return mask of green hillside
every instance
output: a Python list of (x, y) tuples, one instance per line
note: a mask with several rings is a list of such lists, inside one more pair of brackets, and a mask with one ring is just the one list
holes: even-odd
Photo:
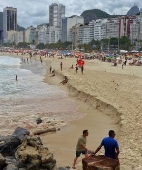
[(120, 15), (111, 15), (101, 10), (97, 9), (90, 9), (92, 10), (87, 10), (82, 13), (81, 15), (84, 19), (84, 22), (87, 23), (88, 23), (93, 20), (105, 18), (115, 18), (119, 16)]
[(21, 31), (25, 30), (25, 28), (20, 26), (17, 24), (17, 31)]

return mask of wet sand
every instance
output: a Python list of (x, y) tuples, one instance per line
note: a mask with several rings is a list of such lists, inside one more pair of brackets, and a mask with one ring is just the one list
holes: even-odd
[[(82, 131), (87, 128), (89, 132), (89, 135), (87, 139), (87, 146), (89, 149), (94, 151), (96, 148), (100, 143), (103, 137), (107, 136), (109, 130), (111, 129), (115, 130), (117, 135), (116, 137), (118, 140), (119, 136), (119, 124), (116, 124), (116, 119), (111, 117), (106, 114), (108, 113), (104, 111), (106, 110), (100, 111), (94, 107), (92, 103), (86, 100), (88, 97), (80, 91), (80, 93), (78, 90), (72, 89), (72, 85), (70, 86), (67, 85), (63, 86), (58, 84), (60, 83), (62, 79), (64, 74), (68, 76), (69, 76), (69, 82), (73, 82), (74, 80), (73, 76), (71, 75), (76, 76), (75, 75), (72, 70), (68, 70), (68, 68), (73, 64), (71, 63), (76, 61), (76, 59), (64, 59), (62, 63), (67, 65), (62, 67), (66, 69), (62, 73), (59, 68), (59, 64), (61, 60), (50, 58), (51, 59), (43, 58), (47, 72), (45, 76), (44, 82), (54, 85), (58, 86), (64, 91), (68, 94), (69, 98), (75, 100), (79, 108), (78, 107), (78, 112), (82, 114), (82, 112), (87, 114), (82, 118), (71, 122), (66, 126), (60, 128), (62, 129), (56, 133), (47, 134), (41, 135), (44, 144), (48, 147), (51, 152), (53, 152), (54, 156), (57, 161), (57, 166), (67, 166), (72, 167), (74, 156), (75, 158), (75, 149), (78, 138), (82, 135)], [(49, 68), (50, 64), (56, 71), (56, 76), (54, 77), (48, 77), (50, 76), (49, 72)], [(82, 155), (78, 160), (77, 169), (82, 169), (82, 162), (81, 164)], [(103, 148), (99, 154), (104, 153)], [(38, 63), (39, 57), (36, 57)], [(77, 75), (77, 78), (80, 79), (79, 75)]]
[[(112, 121), (110, 117), (99, 111), (88, 106), (88, 104), (77, 101), (80, 106), (81, 106), (79, 112), (86, 110), (87, 114), (81, 119), (72, 122), (68, 125), (64, 127), (62, 127), (60, 131), (59, 131), (55, 134), (46, 134), (42, 136), (43, 141), (54, 154), (54, 156), (57, 161), (57, 166), (68, 166), (72, 167), (73, 160), (75, 156), (75, 149), (78, 138), (82, 135), (82, 131), (86, 129), (88, 129), (89, 133), (89, 135), (87, 138), (87, 148), (94, 151), (98, 146), (100, 143), (102, 138), (106, 136), (107, 136), (108, 132), (110, 129), (114, 129), (118, 135), (119, 130), (117, 125)], [(83, 156), (79, 158), (79, 159), (77, 167), (79, 169), (81, 169), (81, 159)], [(103, 148), (101, 153), (103, 154)]]
[[(66, 127), (62, 127), (60, 131), (59, 131), (55, 134), (46, 134), (41, 136), (44, 142), (50, 149), (54, 154), (54, 156), (57, 161), (57, 166), (67, 166), (72, 167), (74, 156), (75, 158), (75, 149), (78, 138), (82, 135), (82, 131), (88, 128), (89, 134), (87, 138), (87, 148), (93, 151), (98, 147), (101, 141), (104, 137), (108, 136), (108, 131), (111, 129), (115, 130), (117, 135), (116, 138), (117, 140), (119, 137), (119, 126), (116, 122), (115, 119), (113, 119), (104, 112), (98, 110), (93, 107), (88, 103), (90, 102), (86, 102), (86, 96), (80, 96), (76, 94), (77, 92), (73, 90), (72, 91), (68, 85), (63, 86), (58, 83), (63, 79), (63, 75), (58, 69), (56, 72), (56, 76), (54, 77), (49, 77), (49, 70), (48, 70), (50, 65), (54, 66), (54, 68), (57, 68), (56, 61), (58, 59), (52, 60), (54, 59), (50, 59), (48, 60), (52, 62), (49, 64), (47, 60), (47, 73), (44, 80), (46, 83), (58, 86), (67, 93), (70, 98), (76, 101), (76, 102), (79, 107), (78, 112), (82, 113), (83, 112), (87, 113), (84, 117), (78, 120), (70, 122)], [(82, 169), (82, 160), (83, 156), (82, 156), (78, 159), (77, 164), (77, 169)], [(102, 150), (98, 153), (100, 154), (104, 154), (104, 152), (103, 147)], [(74, 70), (68, 70), (68, 72), (72, 71)], [(67, 68), (69, 65), (68, 63)], [(66, 72), (63, 73), (66, 74)], [(73, 59), (68, 59), (71, 60)], [(74, 58), (73, 61), (75, 60)]]

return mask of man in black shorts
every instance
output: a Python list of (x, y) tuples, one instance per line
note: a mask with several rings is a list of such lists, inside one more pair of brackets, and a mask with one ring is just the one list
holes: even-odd
[(86, 138), (88, 135), (88, 130), (83, 130), (83, 134), (78, 140), (76, 147), (76, 157), (74, 159), (73, 167), (71, 168), (76, 169), (75, 165), (78, 158), (82, 153), (86, 158), (88, 156), (88, 152), (89, 152), (91, 151), (87, 149), (86, 146), (87, 138)]

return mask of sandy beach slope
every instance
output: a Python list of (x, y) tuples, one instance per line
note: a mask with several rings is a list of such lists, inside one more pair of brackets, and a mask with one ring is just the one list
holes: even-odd
[[(132, 170), (142, 169), (142, 139), (141, 141), (142, 131), (141, 129), (142, 125), (142, 119), (141, 115), (142, 111), (142, 67), (134, 66), (126, 66), (122, 71), (121, 64), (116, 67), (111, 66), (111, 63), (106, 63), (96, 60), (85, 61), (84, 74), (85, 75), (81, 75), (80, 70), (76, 75), (75, 70), (68, 69), (71, 65), (77, 64), (75, 59), (62, 59), (63, 65), (63, 72), (60, 71), (60, 66), (61, 59), (47, 59), (52, 61), (52, 65), (58, 73), (58, 75), (65, 75), (69, 77), (69, 82), (67, 86), (71, 94), (83, 100), (94, 108), (101, 111), (106, 114), (111, 116), (112, 120), (114, 120), (120, 127), (119, 131), (118, 140), (120, 147), (120, 156), (121, 170), (125, 169)], [(97, 143), (95, 143), (94, 146), (99, 144), (99, 138)], [(95, 127), (99, 129), (100, 125)]]
[[(76, 59), (72, 59), (68, 58), (64, 59), (52, 58), (44, 58), (43, 56), (43, 60), (47, 66), (47, 72), (46, 77), (44, 81), (56, 85), (60, 85), (58, 83), (65, 74), (69, 79), (68, 85), (63, 86), (59, 86), (64, 90), (68, 92), (71, 97), (79, 99), (78, 103), (80, 107), (80, 111), (86, 109), (87, 114), (84, 118), (72, 122), (66, 127), (65, 127), (55, 134), (43, 135), (42, 138), (47, 146), (53, 150), (55, 157), (59, 166), (61, 165), (70, 166), (74, 157), (75, 148), (76, 142), (81, 133), (84, 128), (89, 130), (89, 133), (87, 146), (91, 149), (95, 149), (99, 144), (102, 138), (107, 135), (107, 133), (110, 128), (116, 130), (117, 135), (117, 139), (119, 143), (120, 147), (120, 156), (121, 170), (142, 170), (142, 142), (141, 138), (142, 134), (142, 119), (141, 115), (142, 111), (142, 68), (137, 66), (126, 66), (122, 71), (121, 64), (116, 67), (111, 66), (111, 63), (106, 63), (96, 60), (85, 60), (84, 75), (81, 74), (79, 69), (77, 75), (74, 70), (68, 68), (73, 64), (75, 67)], [(49, 77), (49, 68), (50, 64), (56, 71), (56, 77)], [(61, 60), (63, 63), (63, 71), (60, 71), (60, 64)], [(78, 169), (81, 169), (81, 166), (78, 166)], [(79, 162), (81, 164), (81, 157)]]

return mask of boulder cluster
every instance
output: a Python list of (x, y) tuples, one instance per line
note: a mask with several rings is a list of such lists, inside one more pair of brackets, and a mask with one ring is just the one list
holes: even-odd
[(53, 156), (52, 152), (51, 154), (48, 148), (44, 146), (43, 145), (41, 140), (40, 137), (32, 136), (31, 136), (29, 131), (25, 129), (18, 127), (11, 136), (7, 136), (5, 137), (1, 136), (0, 139), (0, 170), (51, 170), (55, 168), (56, 168), (56, 161), (53, 157)]

